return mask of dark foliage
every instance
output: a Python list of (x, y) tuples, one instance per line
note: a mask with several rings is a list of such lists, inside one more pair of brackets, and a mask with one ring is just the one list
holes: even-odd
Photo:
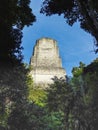
[(28, 0), (1, 0), (0, 3), (0, 59), (1, 63), (4, 62), (6, 62), (6, 64), (9, 60), (9, 63), (14, 61), (17, 60), (21, 61), (22, 59), (21, 49), (22, 50), (21, 44), (22, 34), (22, 30), (25, 25), (28, 26), (32, 24), (35, 20), (35, 16), (32, 13), (32, 11), (30, 7), (29, 8), (30, 1)]
[(65, 18), (67, 23), (72, 26), (75, 22), (79, 21), (80, 23), (80, 27), (91, 34), (91, 35), (95, 37), (95, 44), (97, 48), (96, 48), (95, 52), (98, 52), (98, 2), (95, 0), (67, 0), (69, 1), (65, 0), (58, 0), (60, 1), (54, 0), (44, 0), (43, 5), (41, 9), (41, 13), (46, 13), (44, 14), (51, 16), (49, 15), (56, 14), (60, 15), (62, 14), (64, 15), (64, 19)]
[(63, 118), (62, 122), (63, 126), (62, 130), (69, 130), (67, 129), (74, 130), (97, 130), (98, 128), (98, 100), (97, 102), (98, 96), (98, 59), (97, 59), (87, 66), (81, 62), (79, 67), (74, 67), (72, 71), (73, 75), (73, 77), (67, 82), (64, 80), (56, 78), (52, 79), (54, 80), (54, 84), (51, 84), (49, 89), (48, 90), (47, 104), (50, 111), (62, 112), (63, 114)]

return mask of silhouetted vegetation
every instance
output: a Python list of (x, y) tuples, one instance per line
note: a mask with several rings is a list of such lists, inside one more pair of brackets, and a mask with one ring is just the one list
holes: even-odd
[(23, 47), (21, 46), (22, 34), (22, 29), (26, 26), (33, 25), (31, 24), (35, 21), (35, 17), (32, 13), (32, 11), (30, 7), (29, 8), (30, 0), (1, 0), (0, 3), (0, 35), (0, 61), (3, 62), (10, 63), (20, 61), (23, 59), (21, 51)]
[[(21, 44), (22, 34), (22, 30), (24, 26), (28, 26), (32, 24), (35, 20), (35, 16), (32, 14), (32, 10), (29, 6), (30, 0), (0, 0), (0, 21), (1, 19), (0, 28), (0, 86), (0, 130), (98, 130), (98, 100), (97, 102), (98, 96), (98, 59), (95, 59), (92, 63), (86, 66), (81, 61), (79, 67), (74, 67), (72, 71), (73, 76), (70, 78), (66, 77), (66, 80), (61, 78), (59, 79), (56, 77), (53, 78), (54, 83), (50, 85), (50, 87), (45, 90), (38, 87), (34, 86), (33, 81), (29, 74), (30, 68), (23, 63), (22, 62), (22, 52), (21, 54), (22, 48)], [(69, 24), (71, 25), (78, 20), (80, 21), (81, 28), (85, 29), (86, 31), (90, 33), (95, 37), (97, 42), (96, 45), (98, 48), (98, 28), (97, 24), (98, 16), (98, 4), (94, 0), (86, 1), (77, 0), (71, 1), (73, 0), (65, 1), (64, 0), (58, 1), (53, 0), (45, 1), (43, 9), (42, 7), (42, 12), (48, 15), (55, 14), (59, 14), (59, 15), (63, 14)]]
[[(28, 73), (30, 72), (29, 68), (25, 67), (24, 68), (20, 66), (14, 68), (10, 70), (9, 69), (5, 71), (2, 68), (2, 72), (0, 73), (0, 77), (2, 77), (2, 82), (0, 82), (0, 127), (5, 130), (22, 130), (20, 129), (27, 130), (55, 130), (53, 129), (60, 130), (97, 130), (98, 128), (98, 101), (97, 103), (98, 95), (98, 58), (91, 63), (91, 64), (86, 66), (86, 65), (81, 62), (80, 63), (79, 67), (74, 67), (72, 71), (73, 75), (73, 77), (64, 79), (55, 77), (53, 78), (54, 83), (50, 85), (50, 87), (44, 90), (40, 88), (36, 88), (33, 83), (32, 79)], [(1, 74), (4, 73), (3, 75)]]
[(59, 0), (61, 1), (53, 0), (44, 0), (43, 5), (41, 9), (41, 13), (43, 13), (49, 16), (53, 14), (63, 15), (66, 20), (66, 21), (71, 27), (75, 22), (79, 21), (80, 25), (81, 28), (85, 30), (85, 31), (90, 33), (91, 35), (95, 37), (95, 43), (96, 47), (97, 47), (95, 52), (98, 52), (98, 2), (95, 0)]
[(97, 101), (98, 95), (98, 58), (91, 63), (91, 64), (87, 66), (81, 62), (79, 67), (74, 67), (72, 73), (73, 71), (73, 77), (70, 79), (66, 81), (63, 79), (58, 79), (57, 77), (52, 80), (54, 80), (54, 84), (51, 84), (48, 90), (47, 89), (48, 94), (47, 99), (47, 105), (49, 109), (50, 112), (58, 112), (62, 113), (62, 116), (58, 118), (61, 119), (59, 120), (63, 119), (61, 124), (60, 125), (62, 126), (62, 130), (97, 130), (98, 128), (98, 123), (97, 125), (98, 119), (98, 105)]

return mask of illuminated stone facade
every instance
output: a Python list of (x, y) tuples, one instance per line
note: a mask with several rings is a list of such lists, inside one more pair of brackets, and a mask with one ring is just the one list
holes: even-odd
[(38, 40), (37, 39), (36, 44), (34, 48), (33, 54), (30, 61), (30, 65), (32, 66), (31, 76), (32, 75), (34, 82), (37, 85), (42, 85), (47, 86), (47, 85), (52, 83), (52, 79), (50, 78), (54, 78), (52, 77), (57, 76), (58, 78), (63, 77), (64, 79), (66, 74), (65, 71), (62, 67), (61, 57), (60, 59), (59, 54), (57, 43), (55, 40), (48, 38), (42, 38)]

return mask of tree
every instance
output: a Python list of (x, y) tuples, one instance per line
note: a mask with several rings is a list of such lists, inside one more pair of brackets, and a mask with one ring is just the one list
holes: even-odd
[(73, 128), (72, 130), (79, 130), (77, 129), (81, 130), (84, 129), (82, 130), (87, 130), (88, 126), (90, 129), (91, 118), (89, 114), (89, 106), (87, 102), (86, 97), (87, 96), (85, 92), (87, 91), (85, 90), (87, 90), (85, 86), (86, 82), (85, 80), (84, 82), (83, 71), (85, 66), (81, 61), (79, 67), (74, 67), (72, 71), (73, 77), (71, 79), (70, 83), (73, 89), (74, 93), (74, 103), (72, 111), (73, 119), (73, 120), (72, 124)]
[(98, 104), (96, 99), (98, 98), (98, 59), (96, 59), (90, 64), (86, 66), (80, 64), (80, 66), (78, 67), (74, 67), (72, 73), (73, 71), (73, 76), (71, 80), (71, 84), (74, 89), (75, 95), (74, 94), (75, 98), (74, 106), (72, 112), (74, 116), (78, 122), (79, 130), (83, 129), (84, 130), (97, 130), (98, 128), (97, 121), (98, 123)]
[(98, 58), (96, 59), (90, 64), (84, 68), (83, 74), (86, 85), (85, 84), (86, 88), (86, 98), (89, 105), (89, 110), (91, 117), (92, 120), (90, 124), (91, 125), (91, 129), (93, 130), (97, 130), (98, 128), (98, 122), (97, 124), (98, 120), (98, 100), (97, 102), (98, 96)]
[[(19, 129), (23, 128), (23, 123), (25, 123), (27, 122), (28, 118), (26, 119), (27, 116), (25, 114), (25, 108), (27, 100), (27, 78), (28, 70), (22, 62), (22, 48), (21, 44), (22, 36), (22, 31), (25, 26), (33, 25), (32, 24), (35, 20), (35, 16), (34, 16), (30, 7), (30, 0), (1, 0), (0, 3), (0, 18), (1, 22), (0, 27), (0, 128), (9, 129)], [(16, 124), (18, 125), (18, 124), (20, 120), (21, 125), (19, 126), (16, 126), (15, 125), (11, 119), (15, 119), (16, 116)], [(22, 122), (22, 118), (24, 118), (24, 121)], [(17, 113), (19, 114), (17, 117), (16, 114)]]
[(48, 107), (51, 112), (58, 112), (60, 115), (60, 112), (62, 116), (59, 118), (62, 118), (62, 124), (59, 125), (62, 125), (62, 129), (66, 129), (65, 130), (69, 129), (69, 117), (71, 113), (70, 113), (73, 107), (74, 100), (73, 95), (73, 91), (70, 85), (68, 85), (70, 84), (65, 81), (67, 80), (60, 78), (59, 80), (56, 76), (53, 80), (54, 82), (55, 83), (51, 84), (47, 91), (48, 93), (47, 99), (47, 103)]
[(65, 80), (54, 78), (54, 84), (51, 84), (49, 89), (48, 90), (47, 105), (50, 111), (54, 112), (58, 112), (60, 114), (59, 112), (63, 113), (60, 115), (63, 115), (59, 117), (60, 119), (63, 117), (62, 123), (63, 125), (62, 129), (78, 130), (97, 130), (98, 128), (97, 121), (98, 123), (98, 105), (97, 101), (98, 97), (98, 59), (97, 59), (91, 63), (92, 64), (86, 66), (86, 65), (81, 62), (80, 63), (79, 67), (74, 67), (72, 71), (73, 75), (73, 77), (69, 80)]
[(79, 67), (73, 67), (72, 72), (73, 76), (75, 77), (79, 77), (82, 73), (85, 66), (85, 64), (81, 62), (78, 64), (80, 64)]
[(57, 14), (59, 15), (63, 14), (65, 19), (68, 24), (72, 26), (75, 22), (79, 21), (80, 23), (80, 27), (86, 31), (87, 32), (88, 32), (93, 36), (94, 36), (96, 41), (95, 44), (97, 48), (96, 47), (96, 52), (98, 52), (98, 2), (95, 1), (97, 0), (67, 0), (69, 1), (65, 0), (61, 0), (59, 1), (53, 0), (44, 0), (43, 5), (41, 9), (41, 13), (44, 13), (49, 16), (53, 14)]
[(35, 16), (32, 13), (32, 11), (30, 7), (29, 8), (30, 1), (28, 0), (1, 0), (0, 3), (0, 18), (1, 22), (0, 27), (0, 68), (0, 126), (6, 128), (7, 126), (8, 117), (9, 117), (11, 112), (12, 112), (15, 106), (16, 109), (19, 104), (22, 107), (25, 102), (27, 94), (27, 84), (26, 84), (28, 69), (21, 63), (22, 59), (22, 55), (21, 52), (22, 48), (21, 44), (22, 36), (22, 28), (23, 30), (24, 26), (28, 26), (32, 24), (35, 20)]
[(32, 13), (32, 11), (30, 7), (29, 8), (30, 0), (1, 0), (0, 3), (0, 22), (1, 20), (0, 29), (0, 61), (2, 62), (6, 62), (4, 61), (11, 63), (9, 62), (13, 62), (17, 60), (22, 60), (22, 56), (21, 51), (22, 49), (21, 44), (22, 34), (22, 30), (24, 26), (28, 26), (32, 24), (35, 20), (35, 16)]
[(17, 108), (17, 110), (21, 108), (21, 110), (22, 110), (26, 103), (27, 91), (27, 84), (26, 82), (27, 78), (28, 68), (25, 68), (24, 64), (19, 65), (21, 66), (18, 65), (17, 67), (17, 65), (13, 67), (11, 65), (9, 68), (9, 65), (5, 67), (1, 67), (0, 70), (0, 126), (8, 127), (7, 126), (8, 119), (11, 113)]
[(45, 106), (45, 101), (47, 97), (47, 94), (45, 90), (44, 90), (39, 86), (34, 85), (31, 75), (28, 75), (27, 79), (28, 77), (27, 81), (28, 89), (28, 93), (27, 100), (28, 98), (29, 102), (33, 102), (37, 105), (43, 107)]

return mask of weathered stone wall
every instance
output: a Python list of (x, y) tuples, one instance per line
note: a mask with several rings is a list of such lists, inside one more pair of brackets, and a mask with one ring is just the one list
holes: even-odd
[(61, 58), (59, 57), (59, 53), (57, 43), (55, 40), (48, 38), (43, 38), (36, 41), (36, 43), (35, 48), (34, 46), (33, 54), (30, 61), (30, 65), (31, 65), (33, 69), (32, 68), (31, 74), (33, 78), (35, 83), (38, 84), (47, 84), (52, 83), (51, 77), (52, 79), (55, 76), (59, 77), (57, 78), (64, 77), (65, 77), (65, 71), (62, 67)]

